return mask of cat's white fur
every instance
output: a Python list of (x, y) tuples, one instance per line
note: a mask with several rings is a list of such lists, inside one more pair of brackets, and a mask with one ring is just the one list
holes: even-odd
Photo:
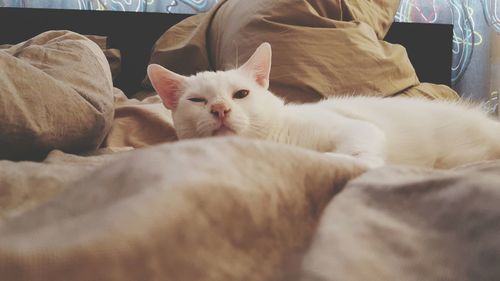
[[(399, 164), (441, 168), (447, 168), (478, 161), (500, 158), (500, 123), (490, 118), (478, 108), (461, 103), (398, 97), (391, 98), (365, 97), (360, 96), (331, 98), (313, 104), (286, 104), (268, 90), (271, 64), (271, 46), (264, 42), (243, 66), (229, 71), (203, 72), (187, 77), (176, 74), (158, 65), (149, 65), (148, 72), (151, 82), (162, 99), (165, 106), (172, 111), (174, 126), (180, 139), (206, 137), (217, 135), (233, 135), (270, 140), (330, 153), (334, 157), (354, 158), (372, 167), (388, 164)], [(215, 103), (229, 110), (222, 118), (213, 107)], [(232, 96), (241, 89), (250, 91), (248, 96), (239, 99)], [(201, 98), (206, 100), (193, 102), (190, 98)]]

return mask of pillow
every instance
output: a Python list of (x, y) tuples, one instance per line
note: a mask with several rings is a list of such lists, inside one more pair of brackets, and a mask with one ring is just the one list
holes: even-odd
[[(253, 1), (233, 0), (222, 1), (207, 14), (195, 16), (173, 27), (160, 38), (153, 49), (151, 63), (157, 63), (181, 74), (193, 74), (197, 71), (211, 69), (215, 70), (232, 68), (247, 60), (259, 44), (265, 41), (270, 42), (273, 48), (273, 55), (270, 90), (290, 102), (310, 102), (319, 100), (325, 97), (352, 94), (358, 95), (393, 96), (420, 84), (404, 47), (386, 42), (382, 40), (393, 20), (394, 15), (399, 5), (399, 1), (362, 1), (346, 0), (338, 1), (316, 0), (277, 1), (257, 0)], [(447, 96), (457, 97), (456, 93), (448, 87)], [(431, 86), (431, 92), (427, 96), (434, 96)]]
[(110, 48), (108, 44), (108, 39), (106, 36), (92, 35), (84, 35), (89, 39), (95, 43), (100, 47), (104, 54), (108, 62), (113, 80), (114, 81), (121, 71), (121, 51), (118, 49)]
[(110, 127), (113, 117), (113, 88), (110, 68), (102, 51), (96, 44), (83, 36), (69, 31), (49, 31), (19, 44), (0, 50), (0, 112), (0, 159), (24, 160), (28, 159), (37, 160), (42, 159), (51, 149), (59, 149), (66, 152), (79, 153), (98, 148)]
[[(343, 14), (342, 9), (350, 10), (342, 2), (321, 0), (311, 1), (273, 1), (258, 0), (254, 1), (228, 1), (221, 7), (210, 28), (209, 54), (216, 69), (233, 67), (236, 60), (240, 62), (246, 61), (261, 41), (269, 41), (274, 49), (271, 74), (271, 90), (289, 101), (308, 102), (315, 101), (327, 96), (352, 94), (375, 95), (383, 96), (393, 94), (407, 87), (418, 84), (418, 79), (403, 47), (398, 45), (393, 45), (380, 40), (372, 27), (365, 22), (355, 21), (351, 13)], [(369, 11), (376, 3), (365, 4), (359, 3), (360, 10)], [(393, 17), (393, 12), (379, 15), (378, 21)], [(378, 32), (385, 34), (385, 29)]]
[[(83, 35), (95, 43), (100, 47), (104, 54), (109, 64), (113, 80), (120, 74), (121, 70), (121, 52), (119, 49), (109, 48), (108, 42), (108, 38), (106, 36), (94, 35)], [(10, 44), (0, 44), (0, 49), (7, 49), (13, 46)]]

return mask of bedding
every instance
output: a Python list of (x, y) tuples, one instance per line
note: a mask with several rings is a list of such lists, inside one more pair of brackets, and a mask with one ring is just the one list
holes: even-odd
[(348, 183), (342, 192), (332, 200), (324, 212), (312, 244), (304, 259), (302, 280), (370, 280), (377, 281), (406, 280), (410, 281), (425, 280), (433, 281), (444, 280), (498, 280), (500, 276), (500, 203), (500, 160), (472, 164), (447, 171), (395, 166), (370, 171)]
[(148, 96), (148, 94), (141, 100), (134, 98), (128, 99), (123, 92), (115, 88), (114, 101), (115, 114), (113, 123), (101, 147), (121, 148), (119, 147), (140, 148), (165, 142), (177, 141), (177, 138), (173, 124), (171, 113), (165, 109), (158, 95)]
[(80, 153), (98, 148), (110, 127), (113, 119), (112, 79), (108, 62), (98, 45), (81, 35), (67, 31), (51, 31), (39, 35), (27, 41), (0, 50), (0, 122), (0, 159), (23, 160), (42, 160), (50, 150), (57, 148), (67, 152)]
[(121, 70), (121, 52), (119, 49), (111, 48), (109, 45), (108, 39), (106, 36), (92, 35), (83, 35), (87, 38), (98, 45), (101, 50), (104, 54), (109, 65), (110, 70), (113, 81), (114, 81), (116, 77), (120, 74)]
[[(269, 41), (273, 48), (273, 55), (270, 90), (290, 102), (310, 102), (334, 95), (364, 95), (387, 96), (403, 95), (416, 96), (421, 92), (423, 97), (436, 98), (457, 99), (458, 95), (450, 88), (445, 86), (421, 85), (403, 47), (383, 41), (400, 1), (329, 1), (321, 0), (311, 1), (303, 0), (291, 2), (282, 0), (270, 2), (265, 0), (247, 1), (234, 0), (230, 1), (219, 1), (217, 6), (207, 13), (191, 17), (168, 30), (164, 34), (155, 44), (150, 62), (162, 65), (179, 74), (193, 74), (199, 71), (231, 68), (242, 62), (246, 61), (261, 42)], [(150, 87), (150, 82), (146, 78), (143, 85)]]
[[(364, 170), (350, 162), (337, 162), (319, 153), (271, 143), (229, 138), (189, 141), (161, 145), (131, 152), (89, 157), (66, 156), (60, 152), (53, 154), (43, 163), (14, 163), (0, 160), (0, 176), (4, 181), (0, 188), (0, 202), (9, 208), (1, 210), (3, 219), (0, 223), (0, 275), (3, 280), (187, 280), (286, 280), (298, 267), (300, 255), (306, 248), (322, 210), (333, 195), (340, 191), (346, 182)], [(52, 182), (51, 191), (36, 186), (37, 182)], [(26, 190), (16, 189), (18, 181), (30, 182)], [(28, 173), (10, 173), (25, 169)], [(36, 192), (43, 199), (32, 198)]]
[[(113, 87), (110, 60), (106, 60), (105, 44), (71, 32), (53, 31), (0, 51), (0, 262), (0, 280), (212, 280), (216, 281), (235, 280), (495, 280), (500, 279), (498, 264), (500, 257), (500, 160), (478, 163), (446, 171), (399, 166), (389, 166), (368, 171), (352, 162), (332, 159), (320, 153), (282, 144), (239, 138), (217, 138), (177, 141), (170, 114), (148, 86), (132, 100)], [(315, 59), (316, 51), (329, 51), (337, 89), (346, 89), (351, 85), (386, 96), (409, 95), (417, 98), (456, 99), (457, 95), (446, 86), (418, 82), (402, 48), (379, 41), (390, 23), (397, 1), (300, 1), (290, 12), (301, 13), (319, 26), (300, 26), (301, 18), (261, 14), (243, 21), (242, 33), (234, 32), (241, 58), (265, 35), (258, 32), (246, 41), (243, 35), (262, 24), (263, 29), (286, 26), (286, 30), (334, 41), (337, 53), (323, 46), (288, 60), (305, 45), (290, 46), (291, 38), (272, 37), (278, 66), (271, 81), (288, 101), (305, 102), (322, 98), (319, 90), (330, 74), (320, 75), (313, 82), (287, 76), (308, 73), (314, 65), (305, 64), (291, 74), (285, 66)], [(185, 73), (224, 66), (221, 54), (230, 50), (231, 39), (219, 30), (225, 25), (236, 29), (228, 19), (239, 4), (258, 10), (260, 1), (220, 1), (219, 5), (207, 14), (188, 18), (158, 40), (151, 59)], [(349, 62), (366, 62), (381, 68), (369, 72), (354, 64), (365, 76), (345, 75), (347, 59), (335, 60), (349, 49), (359, 51)], [(351, 40), (347, 45), (339, 40)]]
[(158, 145), (134, 151), (83, 157), (54, 152), (42, 163), (0, 161), (0, 203), (0, 276), (5, 280), (218, 280), (407, 280), (495, 280), (499, 278), (500, 240), (500, 188), (500, 161), (492, 161), (446, 171), (404, 167), (387, 167), (365, 172), (353, 163), (333, 160), (316, 152), (268, 142), (231, 138), (215, 138)]

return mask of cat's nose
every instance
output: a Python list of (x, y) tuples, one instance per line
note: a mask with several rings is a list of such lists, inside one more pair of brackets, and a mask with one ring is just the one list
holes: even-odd
[(220, 103), (216, 103), (218, 104), (213, 104), (211, 107), (211, 114), (220, 119), (224, 119), (231, 110), (226, 104)]

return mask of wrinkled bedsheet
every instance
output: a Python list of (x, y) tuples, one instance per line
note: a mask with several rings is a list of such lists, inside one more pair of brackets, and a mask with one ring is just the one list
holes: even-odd
[(83, 157), (55, 151), (42, 163), (0, 161), (0, 275), (3, 280), (272, 280), (493, 280), (499, 279), (500, 238), (500, 161), (492, 161), (448, 171), (429, 170), (406, 167), (386, 167), (366, 172), (356, 164), (329, 158), (320, 153), (268, 142), (235, 138), (214, 138), (158, 145), (132, 151)]

